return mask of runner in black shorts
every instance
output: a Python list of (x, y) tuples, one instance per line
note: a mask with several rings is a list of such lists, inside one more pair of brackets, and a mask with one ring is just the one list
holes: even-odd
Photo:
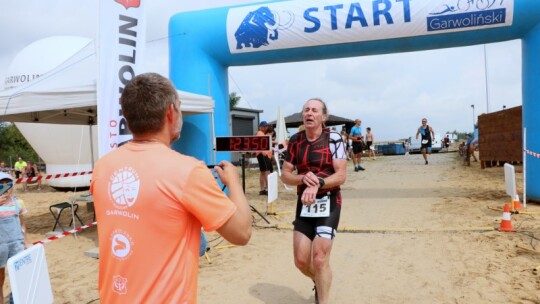
[(316, 303), (328, 303), (332, 272), (330, 266), (330, 254), (339, 222), (342, 200), (339, 186), (345, 182), (347, 161), (344, 139), (338, 133), (332, 132), (324, 126), (324, 121), (328, 118), (326, 104), (320, 99), (311, 99), (306, 102), (302, 110), (303, 119), (305, 130), (292, 136), (287, 147), (287, 154), (283, 167), (281, 179), (285, 184), (296, 185), (298, 198), (294, 226), (294, 255), (296, 267), (305, 275), (315, 282), (315, 295)]
[(299, 231), (313, 241), (315, 236), (333, 239), (334, 237), (339, 223), (340, 217), (342, 199), (340, 191), (336, 191), (332, 192), (328, 192), (322, 195), (318, 195), (317, 198), (319, 199), (327, 195), (330, 197), (330, 215), (327, 217), (319, 217), (315, 218), (309, 217), (302, 217), (300, 216), (303, 206), (301, 200), (301, 196), (298, 196), (294, 226), (295, 231)]
[(428, 161), (427, 154), (431, 154), (432, 140), (433, 138), (434, 140), (435, 134), (433, 128), (428, 125), (427, 124), (427, 119), (423, 117), (422, 121), (422, 125), (418, 128), (416, 135), (416, 139), (418, 139), (418, 136), (421, 135), (421, 149), (423, 157), (425, 161), (425, 165), (428, 165)]

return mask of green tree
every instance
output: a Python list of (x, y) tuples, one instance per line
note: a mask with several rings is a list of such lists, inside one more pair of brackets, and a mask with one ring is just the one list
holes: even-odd
[(236, 92), (232, 92), (229, 94), (229, 98), (230, 110), (238, 104), (241, 98), (241, 96), (238, 96)]
[(26, 160), (31, 160), (37, 162), (39, 162), (40, 159), (38, 155), (28, 142), (16, 127), (16, 126), (10, 123), (0, 123), (0, 161), (5, 162), (7, 166), (11, 166), (16, 160), (19, 156)]

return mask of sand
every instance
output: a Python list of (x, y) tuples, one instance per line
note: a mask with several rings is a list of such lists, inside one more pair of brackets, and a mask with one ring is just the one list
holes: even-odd
[[(500, 226), (503, 204), (509, 200), (505, 192), (503, 167), (483, 169), (474, 161), (470, 167), (464, 166), (457, 153), (439, 153), (431, 155), (429, 165), (424, 165), (421, 155), (399, 156), (381, 156), (374, 160), (364, 160), (364, 172), (354, 172), (351, 161), (348, 166), (347, 181), (343, 188), (344, 200), (339, 231), (332, 253), (333, 284), (330, 303), (540, 303), (540, 275), (532, 270), (540, 264), (540, 255), (521, 250), (516, 245), (540, 251), (540, 205), (529, 203), (526, 211), (533, 214), (512, 214), (512, 225), (519, 230), (515, 234), (492, 230)], [(286, 190), (280, 183), (279, 197), (274, 206), (275, 215), (266, 215), (265, 198), (258, 195), (258, 170), (246, 170), (247, 199), (270, 223), (254, 212), (254, 228), (252, 238), (246, 247), (232, 247), (215, 233), (208, 233), (209, 259), (200, 258), (199, 289), (199, 303), (314, 303), (313, 284), (294, 267), (292, 252), (292, 232), (290, 228), (294, 216), (295, 192)], [(75, 236), (70, 236), (45, 244), (46, 255), (55, 303), (100, 303), (97, 288), (98, 260), (85, 256), (84, 252), (97, 246), (97, 228), (91, 227)], [(72, 196), (82, 194), (57, 192), (48, 187), (39, 193), (34, 188), (28, 193), (22, 193), (18, 184), (18, 196), (26, 201), (29, 211), (27, 218), (29, 238), (32, 242), (44, 239), (54, 223), (48, 208), (51, 204), (66, 201)], [(85, 222), (91, 222), (93, 214), (81, 203), (79, 214)], [(518, 189), (522, 184), (522, 166), (516, 166)], [(10, 290), (8, 281), (4, 287), (4, 295)]]

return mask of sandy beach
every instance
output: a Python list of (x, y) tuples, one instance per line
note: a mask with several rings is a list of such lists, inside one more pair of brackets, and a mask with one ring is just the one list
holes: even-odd
[[(363, 162), (366, 171), (356, 172), (349, 161), (346, 184), (342, 187), (344, 199), (339, 231), (333, 249), (331, 263), (333, 271), (331, 303), (540, 303), (540, 274), (532, 270), (540, 264), (540, 255), (518, 249), (516, 245), (540, 251), (540, 205), (529, 203), (525, 213), (512, 215), (512, 224), (518, 233), (495, 232), (502, 219), (502, 207), (509, 199), (505, 192), (503, 167), (481, 169), (477, 161), (467, 168), (456, 153), (431, 154), (429, 165), (424, 165), (421, 155), (399, 156), (383, 156)], [(267, 215), (265, 197), (258, 195), (258, 170), (246, 170), (246, 193), (252, 206), (263, 213), (269, 224), (255, 212), (252, 240), (245, 247), (232, 247), (215, 233), (208, 233), (208, 258), (200, 258), (199, 289), (199, 303), (272, 303), (281, 304), (314, 303), (313, 284), (293, 266), (291, 221), (294, 217), (295, 193), (279, 185), (279, 198), (274, 204), (275, 215)], [(46, 256), (55, 303), (100, 303), (97, 288), (98, 260), (84, 255), (85, 251), (97, 247), (97, 228), (91, 227), (80, 233), (45, 244)], [(68, 201), (70, 197), (85, 193), (59, 192), (47, 187), (39, 193), (34, 187), (26, 194), (18, 184), (16, 194), (26, 202), (29, 212), (26, 218), (30, 242), (35, 242), (46, 238), (54, 223), (48, 209), (51, 204)], [(93, 214), (80, 202), (79, 214), (85, 223), (91, 222)], [(519, 164), (516, 168), (518, 190), (522, 188), (522, 168)], [(9, 292), (9, 280), (5, 280), (4, 295)], [(61, 222), (68, 224), (70, 219), (66, 216)]]

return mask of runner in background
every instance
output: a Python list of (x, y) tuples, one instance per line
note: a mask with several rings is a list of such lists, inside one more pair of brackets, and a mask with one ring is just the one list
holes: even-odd
[(423, 117), (422, 121), (422, 125), (418, 128), (416, 135), (416, 139), (418, 139), (418, 137), (421, 133), (421, 149), (423, 157), (425, 161), (425, 165), (428, 165), (428, 160), (427, 153), (431, 154), (432, 140), (433, 139), (435, 138), (435, 134), (433, 128), (428, 125), (427, 124), (427, 119)]

